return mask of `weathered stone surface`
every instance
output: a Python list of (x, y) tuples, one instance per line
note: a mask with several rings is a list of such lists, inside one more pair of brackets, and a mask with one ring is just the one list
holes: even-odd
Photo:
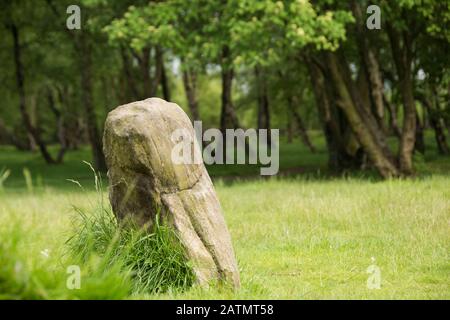
[[(151, 98), (120, 106), (109, 113), (106, 121), (104, 135), (104, 152), (106, 157), (110, 187), (110, 200), (114, 212), (120, 220), (132, 219), (140, 225), (151, 227), (159, 209), (161, 217), (173, 226), (186, 250), (189, 259), (193, 264), (194, 271), (200, 284), (205, 284), (214, 279), (224, 280), (235, 287), (239, 287), (239, 274), (231, 241), (217, 196), (210, 178), (203, 163), (197, 164), (173, 164), (171, 157), (172, 149), (176, 143), (171, 140), (172, 131), (182, 128), (187, 129), (191, 137), (195, 136), (190, 120), (181, 108), (177, 105), (158, 98)], [(200, 152), (198, 146), (194, 146), (194, 152)]]

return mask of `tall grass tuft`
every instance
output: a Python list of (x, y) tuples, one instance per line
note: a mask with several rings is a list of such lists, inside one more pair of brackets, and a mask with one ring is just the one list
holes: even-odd
[(6, 180), (7, 180), (10, 175), (11, 171), (7, 169), (3, 168), (0, 171), (0, 192), (4, 190), (4, 184)]
[(84, 263), (93, 257), (100, 257), (102, 261), (101, 265), (105, 272), (110, 268), (119, 265), (123, 266), (123, 271), (130, 272), (133, 283), (133, 293), (158, 293), (175, 290), (182, 290), (191, 286), (194, 281), (194, 276), (191, 268), (185, 258), (185, 252), (176, 234), (172, 229), (157, 222), (151, 233), (129, 225), (125, 226), (119, 225), (111, 210), (100, 210), (89, 215), (77, 208), (80, 219), (76, 228), (76, 232), (67, 242), (71, 253)]
[[(67, 242), (70, 253), (84, 262), (94, 257), (100, 257), (104, 271), (108, 272), (109, 268), (120, 265), (123, 271), (131, 274), (133, 286), (133, 293), (160, 293), (170, 291), (181, 291), (193, 285), (195, 279), (192, 269), (185, 257), (185, 251), (173, 229), (161, 223), (158, 215), (153, 228), (150, 232), (134, 225), (123, 225), (118, 222), (109, 205), (105, 206), (104, 201), (100, 200), (97, 206), (93, 211), (88, 213), (79, 208), (75, 209), (79, 217), (75, 226), (75, 233)], [(101, 190), (101, 179), (95, 174), (96, 188)], [(102, 200), (104, 196), (99, 192)]]
[(33, 189), (33, 185), (32, 176), (30, 170), (27, 168), (23, 168), (23, 176), (24, 176), (27, 188), (27, 191), (30, 193), (32, 193), (34, 188)]

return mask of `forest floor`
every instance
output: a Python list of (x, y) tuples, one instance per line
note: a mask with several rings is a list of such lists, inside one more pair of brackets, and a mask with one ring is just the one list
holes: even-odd
[[(82, 267), (81, 290), (66, 289), (66, 265), (71, 263), (65, 241), (74, 234), (74, 222), (79, 218), (73, 207), (88, 213), (100, 202), (99, 198), (107, 199), (107, 191), (95, 192), (92, 172), (82, 161), (91, 158), (87, 149), (68, 153), (64, 165), (46, 166), (38, 154), (22, 153), (8, 147), (0, 147), (0, 175), (2, 168), (11, 169), (11, 174), (0, 193), (0, 298), (97, 298), (118, 299), (127, 298), (168, 299), (385, 299), (450, 299), (450, 157), (437, 156), (432, 135), (427, 137), (429, 148), (424, 156), (415, 159), (418, 176), (414, 179), (382, 181), (370, 173), (335, 176), (326, 172), (326, 154), (321, 136), (316, 134), (313, 139), (320, 152), (313, 155), (298, 142), (291, 144), (283, 143), (280, 152), (281, 172), (292, 173), (268, 179), (244, 179), (258, 172), (256, 167), (226, 166), (209, 168), (224, 211), (241, 271), (242, 288), (238, 292), (212, 285), (209, 289), (194, 287), (183, 292), (171, 291), (160, 294), (132, 293), (120, 270), (110, 269), (108, 273), (95, 271), (95, 262)], [(372, 265), (380, 268), (381, 289), (369, 289), (367, 268)], [(68, 178), (77, 181), (82, 185), (82, 189)]]

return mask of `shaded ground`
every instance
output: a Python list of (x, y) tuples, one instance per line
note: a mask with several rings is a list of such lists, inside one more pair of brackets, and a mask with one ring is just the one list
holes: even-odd
[[(0, 169), (11, 169), (11, 175), (5, 183), (5, 187), (10, 190), (20, 190), (25, 189), (26, 185), (22, 169), (27, 168), (31, 173), (35, 187), (49, 186), (63, 190), (72, 190), (78, 187), (67, 179), (72, 179), (78, 181), (87, 188), (92, 188), (92, 173), (88, 167), (83, 161), (91, 162), (91, 155), (88, 148), (68, 152), (63, 165), (46, 165), (39, 153), (21, 152), (12, 147), (0, 146)], [(312, 132), (312, 139), (318, 151), (313, 154), (304, 146), (298, 140), (291, 144), (282, 141), (280, 149), (280, 169), (278, 177), (297, 176), (302, 176), (312, 179), (321, 179), (335, 178), (336, 174), (327, 170), (327, 156), (323, 138), (320, 132)], [(450, 158), (438, 155), (435, 146), (433, 132), (428, 132), (426, 137), (427, 149), (425, 156), (415, 156), (415, 165), (418, 171), (418, 176), (422, 177), (432, 174), (450, 174)], [(214, 165), (208, 166), (208, 171), (214, 180), (221, 179), (230, 183), (236, 180), (251, 180), (260, 179), (259, 170), (259, 165), (238, 165)], [(372, 171), (364, 171), (366, 172), (346, 173), (346, 175), (361, 178), (377, 179), (377, 175)]]

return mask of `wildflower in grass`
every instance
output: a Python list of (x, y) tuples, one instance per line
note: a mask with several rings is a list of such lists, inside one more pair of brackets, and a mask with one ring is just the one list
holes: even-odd
[(40, 253), (43, 257), (48, 258), (49, 258), (50, 254), (50, 250), (49, 249), (45, 249), (41, 251), (40, 252)]

